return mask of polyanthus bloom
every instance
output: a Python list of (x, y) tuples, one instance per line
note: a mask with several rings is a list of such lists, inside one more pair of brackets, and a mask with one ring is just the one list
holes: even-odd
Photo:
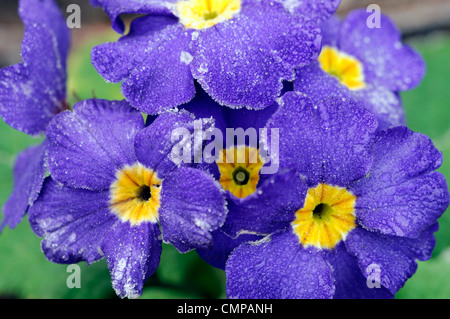
[(161, 250), (161, 240), (173, 244), (179, 251), (184, 252), (197, 247), (208, 247), (212, 238), (210, 233), (221, 226), (225, 220), (226, 211), (223, 193), (211, 177), (204, 172), (193, 168), (176, 166), (169, 156), (172, 146), (171, 131), (181, 126), (191, 129), (193, 120), (192, 115), (186, 112), (161, 114), (146, 128), (142, 115), (124, 101), (86, 100), (74, 105), (74, 111), (61, 113), (51, 121), (47, 129), (49, 144), (49, 169), (51, 176), (47, 178), (38, 199), (29, 211), (29, 220), (36, 235), (43, 236), (42, 249), (49, 261), (60, 263), (71, 263), (85, 261), (89, 264), (105, 256), (112, 278), (113, 288), (120, 297), (137, 298), (142, 292), (144, 282), (158, 267)]
[[(197, 88), (197, 93), (194, 99), (182, 107), (200, 118), (207, 118), (214, 121), (214, 131), (205, 136), (204, 154), (201, 162), (196, 164), (196, 167), (212, 175), (224, 191), (228, 210), (235, 208), (235, 201), (257, 192), (259, 187), (270, 174), (261, 174), (261, 170), (264, 165), (270, 165), (270, 160), (260, 155), (260, 141), (264, 140), (259, 129), (264, 129), (268, 120), (278, 107), (277, 102), (262, 110), (234, 109), (219, 105), (200, 88)], [(247, 241), (260, 239), (261, 236), (250, 234), (243, 234), (234, 239), (224, 234), (223, 229), (230, 223), (226, 220), (223, 227), (213, 232), (213, 242), (212, 247), (196, 249), (197, 253), (208, 263), (218, 268), (224, 269), (229, 254), (240, 244)], [(212, 145), (215, 151), (211, 154), (214, 158), (209, 159), (206, 150)]]
[(282, 80), (294, 80), (294, 68), (304, 66), (316, 58), (320, 49), (321, 33), (317, 23), (329, 17), (337, 7), (340, 1), (311, 1), (227, 0), (194, 0), (164, 1), (156, 0), (145, 2), (140, 1), (92, 0), (92, 4), (101, 6), (110, 15), (115, 31), (124, 32), (124, 25), (118, 17), (122, 13), (138, 13), (146, 15), (132, 21), (129, 33), (118, 41), (97, 46), (92, 52), (92, 61), (98, 72), (109, 82), (122, 82), (122, 92), (132, 105), (145, 113), (156, 114), (166, 109), (176, 107), (191, 100), (195, 93), (195, 80), (218, 103), (232, 107), (245, 107), (257, 110), (271, 105), (278, 96), (282, 88)]
[[(227, 297), (235, 298), (388, 298), (393, 296), (416, 270), (416, 261), (429, 259), (435, 242), (433, 234), (438, 228), (437, 220), (449, 205), (449, 196), (445, 179), (441, 173), (434, 171), (442, 164), (442, 155), (427, 137), (401, 126), (377, 132), (377, 122), (373, 114), (353, 101), (336, 98), (326, 99), (314, 105), (309, 99), (298, 93), (288, 91), (280, 101), (280, 107), (267, 124), (268, 128), (276, 127), (280, 129), (280, 147), (279, 152), (280, 172), (269, 179), (261, 187), (261, 191), (247, 197), (239, 205), (239, 212), (229, 207), (228, 219), (234, 226), (226, 230), (231, 237), (244, 230), (268, 235), (260, 241), (242, 244), (232, 252), (226, 264), (227, 284)], [(380, 288), (368, 288), (367, 278), (375, 267), (379, 270)]]
[[(43, 133), (49, 121), (58, 113), (69, 108), (66, 102), (66, 63), (69, 46), (69, 32), (64, 19), (57, 5), (51, 0), (20, 0), (19, 5), (19, 13), (25, 28), (21, 54), (23, 62), (0, 70), (0, 115), (5, 122), (15, 129), (26, 133), (32, 136), (36, 136)], [(44, 180), (47, 149), (47, 142), (45, 139), (41, 144), (28, 148), (19, 154), (14, 169), (14, 191), (3, 208), (4, 217), (0, 229), (7, 225), (13, 229), (21, 221), (29, 206), (36, 200)]]
[(380, 27), (370, 27), (367, 22), (369, 15), (365, 10), (354, 10), (342, 21), (335, 16), (322, 24), (323, 39), (322, 44), (322, 50), (317, 60), (305, 67), (297, 70), (296, 78), (294, 84), (294, 90), (307, 94), (315, 102), (330, 96), (345, 97), (357, 100), (376, 115), (382, 129), (393, 126), (405, 124), (404, 112), (397, 92), (411, 89), (418, 85), (422, 79), (425, 72), (425, 64), (420, 55), (407, 45), (402, 43), (400, 32), (386, 15), (380, 15)]

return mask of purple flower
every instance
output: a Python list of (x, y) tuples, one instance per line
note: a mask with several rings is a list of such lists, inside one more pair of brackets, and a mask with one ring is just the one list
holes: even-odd
[(17, 157), (13, 173), (14, 181), (14, 187), (11, 195), (6, 202), (2, 209), (4, 217), (0, 226), (0, 232), (7, 224), (10, 228), (14, 228), (19, 224), (29, 208), (37, 198), (41, 189), (45, 177), (47, 153), (47, 146), (48, 142), (45, 139), (41, 144), (30, 147), (20, 153)]
[[(19, 5), (19, 14), (24, 24), (25, 30), (22, 46), (22, 63), (0, 69), (0, 115), (6, 123), (15, 129), (26, 133), (32, 136), (36, 136), (44, 132), (48, 123), (58, 112), (69, 108), (65, 102), (66, 92), (66, 61), (69, 48), (69, 32), (64, 19), (57, 5), (51, 0), (20, 0)], [(17, 159), (14, 170), (14, 191), (3, 208), (4, 218), (0, 227), (0, 231), (7, 225), (13, 229), (21, 221), (28, 208), (36, 199), (44, 180), (47, 149), (47, 142), (45, 141), (38, 146), (33, 146), (20, 153)]]
[(382, 129), (405, 124), (404, 110), (397, 92), (411, 89), (419, 84), (425, 73), (425, 64), (419, 54), (406, 44), (402, 44), (400, 32), (386, 15), (381, 15), (380, 22), (380, 28), (371, 28), (366, 24), (369, 14), (364, 9), (351, 11), (343, 22), (336, 17), (331, 18), (322, 25), (323, 36), (322, 49), (318, 60), (303, 68), (297, 70), (296, 78), (294, 84), (294, 90), (307, 94), (315, 103), (329, 96), (345, 97), (358, 100), (365, 107), (375, 113)]
[(69, 32), (64, 19), (57, 5), (51, 0), (20, 0), (19, 5), (19, 14), (24, 24), (25, 28), (21, 54), (23, 62), (18, 64), (3, 68), (0, 72), (0, 114), (5, 122), (14, 128), (33, 136), (43, 133), (49, 121), (58, 113), (67, 108), (65, 101), (66, 95), (66, 61), (69, 48)]
[(124, 32), (123, 22), (118, 18), (121, 13), (139, 13), (145, 15), (132, 21), (128, 34), (115, 43), (108, 43), (95, 47), (92, 52), (92, 61), (98, 72), (109, 82), (122, 82), (122, 92), (129, 102), (144, 113), (155, 114), (190, 101), (195, 95), (195, 79), (217, 103), (232, 107), (246, 107), (252, 109), (260, 109), (271, 105), (282, 89), (282, 80), (294, 80), (294, 68), (304, 66), (316, 58), (320, 49), (321, 33), (316, 23), (332, 15), (340, 1), (321, 1), (319, 5), (314, 1), (283, 1), (227, 0), (211, 1), (207, 0), (153, 1), (144, 2), (138, 1), (93, 0), (92, 4), (101, 6), (110, 16), (116, 31)]
[(72, 263), (83, 261), (91, 263), (105, 256), (112, 277), (113, 287), (120, 297), (137, 298), (142, 292), (144, 281), (155, 272), (158, 265), (161, 251), (161, 240), (173, 244), (179, 251), (184, 252), (199, 247), (209, 247), (212, 232), (223, 224), (226, 213), (225, 203), (222, 192), (210, 176), (204, 172), (193, 168), (176, 166), (169, 155), (174, 144), (171, 140), (171, 131), (179, 127), (192, 129), (193, 116), (186, 112), (160, 114), (147, 128), (141, 114), (124, 101), (85, 100), (75, 105), (74, 112), (65, 111), (51, 121), (47, 129), (49, 144), (49, 170), (52, 176), (47, 178), (38, 199), (29, 211), (29, 218), (33, 229), (39, 236), (43, 236), (42, 249), (48, 260), (59, 263)]
[[(445, 179), (441, 173), (434, 171), (442, 164), (442, 155), (427, 137), (402, 126), (376, 132), (377, 122), (372, 113), (351, 100), (332, 98), (313, 104), (311, 100), (296, 92), (288, 92), (280, 100), (280, 107), (267, 124), (267, 128), (279, 128), (280, 140), (279, 154), (280, 172), (269, 179), (260, 187), (260, 191), (241, 200), (236, 207), (230, 207), (227, 219), (233, 227), (226, 229), (227, 235), (234, 236), (243, 231), (268, 235), (260, 241), (242, 244), (231, 253), (226, 265), (228, 298), (391, 298), (414, 273), (417, 267), (416, 261), (429, 259), (435, 242), (433, 234), (438, 228), (437, 220), (449, 205), (449, 196)], [(373, 288), (367, 283), (378, 284), (380, 288)]]
[[(278, 107), (277, 102), (262, 110), (233, 109), (221, 105), (216, 102), (201, 88), (197, 87), (197, 93), (194, 99), (182, 107), (193, 114), (198, 118), (207, 118), (214, 121), (215, 128), (221, 132), (219, 136), (207, 136), (205, 142), (204, 151), (211, 145), (216, 145), (216, 153), (212, 154), (217, 157), (215, 161), (204, 158), (196, 167), (210, 174), (221, 186), (225, 193), (228, 208), (234, 207), (234, 201), (254, 193), (268, 175), (259, 174), (263, 163), (258, 155), (258, 145), (249, 146), (253, 130), (257, 144), (259, 137), (259, 130), (264, 128), (268, 120)], [(250, 234), (242, 234), (236, 238), (229, 237), (223, 231), (230, 222), (226, 220), (223, 227), (213, 232), (213, 244), (209, 247), (195, 250), (208, 264), (221, 269), (225, 269), (226, 260), (231, 252), (238, 246), (244, 242), (260, 239), (261, 236)], [(247, 137), (243, 142), (238, 140), (235, 144), (235, 134), (239, 135), (240, 128)], [(228, 163), (223, 157), (227, 155), (235, 155), (236, 161)], [(235, 179), (242, 173), (245, 178), (240, 181)], [(251, 163), (250, 158), (259, 158), (255, 163)], [(223, 142), (217, 139), (223, 136)], [(222, 159), (222, 163), (218, 163), (217, 159)], [(238, 156), (243, 156), (241, 163)], [(226, 145), (231, 141), (232, 145)]]

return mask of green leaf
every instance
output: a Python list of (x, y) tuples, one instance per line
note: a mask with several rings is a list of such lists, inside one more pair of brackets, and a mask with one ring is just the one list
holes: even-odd
[(169, 288), (165, 287), (149, 287), (144, 289), (143, 293), (140, 299), (201, 299), (201, 296), (195, 294), (190, 291), (184, 291), (180, 289)]
[(420, 262), (416, 274), (406, 282), (405, 286), (400, 290), (396, 296), (399, 299), (450, 299), (450, 285), (447, 284), (450, 277), (450, 251), (448, 248), (438, 257), (426, 262)]
[(415, 131), (423, 133), (429, 136), (433, 139), (440, 138), (450, 129), (450, 109), (449, 105), (450, 97), (450, 91), (448, 88), (448, 76), (450, 73), (450, 63), (448, 63), (448, 52), (450, 52), (450, 38), (442, 35), (438, 35), (433, 37), (421, 38), (409, 42), (413, 47), (421, 53), (426, 63), (426, 74), (421, 84), (416, 89), (401, 93), (406, 114), (408, 127)]
[(94, 98), (112, 100), (121, 100), (124, 98), (120, 91), (120, 83), (108, 83), (100, 76), (92, 65), (90, 56), (92, 48), (97, 45), (107, 42), (112, 42), (117, 40), (118, 36), (113, 30), (107, 30), (109, 31), (104, 31), (94, 37), (89, 37), (83, 42), (77, 45), (77, 47), (72, 49), (68, 64), (68, 83), (67, 81), (68, 102), (72, 105), (79, 100)]
[(190, 291), (195, 295), (200, 294), (205, 298), (223, 298), (225, 290), (225, 274), (222, 270), (214, 268), (201, 259), (194, 250), (185, 254), (179, 253), (173, 246), (164, 244), (160, 264), (157, 273), (157, 277), (161, 284), (169, 285), (173, 287), (178, 287), (181, 289)]
[(21, 298), (101, 298), (114, 296), (114, 292), (111, 285), (111, 281), (108, 270), (104, 261), (95, 263), (88, 267), (85, 263), (79, 263), (80, 269), (80, 278), (81, 288), (68, 288), (67, 283), (67, 278), (72, 274), (66, 270), (68, 265), (56, 264), (51, 262), (46, 259), (40, 248), (40, 239), (33, 233), (27, 220), (25, 219), (14, 229), (5, 228), (0, 237), (0, 277), (0, 295)]

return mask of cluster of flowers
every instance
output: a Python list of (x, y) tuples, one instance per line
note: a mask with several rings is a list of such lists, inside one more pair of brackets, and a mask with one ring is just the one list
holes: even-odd
[[(43, 143), (20, 152), (14, 169), (15, 189), (3, 209), (4, 217), (1, 227), (15, 227), (27, 213), (34, 233), (43, 238), (42, 249), (48, 260), (58, 263), (93, 262), (105, 257), (117, 296), (139, 298), (145, 281), (157, 270), (163, 241), (184, 252), (195, 249), (205, 261), (226, 271), (228, 298), (392, 298), (417, 268), (417, 261), (430, 259), (438, 226), (437, 220), (450, 203), (444, 176), (437, 171), (443, 158), (428, 137), (407, 129), (399, 92), (414, 88), (426, 72), (421, 56), (401, 41), (399, 32), (386, 15), (380, 15), (380, 28), (369, 28), (367, 10), (354, 10), (343, 21), (334, 15), (340, 1), (250, 0), (91, 0), (111, 17), (113, 30), (124, 34), (125, 28), (120, 14), (139, 14), (132, 22), (128, 32), (116, 42), (96, 46), (91, 53), (93, 65), (106, 81), (122, 83), (123, 101), (88, 99), (71, 106), (66, 102), (66, 62), (70, 44), (69, 31), (54, 0), (20, 0), (19, 13), (25, 26), (21, 63), (0, 70), (0, 116), (13, 128), (33, 136), (45, 134)], [(215, 127), (225, 133), (227, 128), (266, 129), (268, 134), (257, 148), (246, 140), (217, 150), (214, 162), (174, 162), (172, 149), (181, 142), (173, 139), (172, 131), (181, 128), (193, 134), (182, 142), (202, 149), (205, 143), (192, 143), (199, 120), (206, 133)], [(379, 288), (368, 287), (366, 279), (373, 264), (379, 268)], [(268, 150), (271, 162), (276, 161), (278, 171), (263, 175), (263, 168), (271, 163), (259, 155), (262, 149)], [(267, 148), (275, 140), (279, 141), (277, 148)]]

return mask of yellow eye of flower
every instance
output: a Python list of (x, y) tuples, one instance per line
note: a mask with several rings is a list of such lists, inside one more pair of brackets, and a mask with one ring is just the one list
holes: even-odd
[(364, 81), (364, 75), (362, 63), (354, 57), (329, 46), (324, 46), (318, 58), (319, 63), (322, 69), (329, 74), (337, 78), (340, 82), (342, 84), (346, 86), (351, 90), (357, 90), (365, 88), (366, 84)]
[(262, 161), (259, 155), (258, 149), (249, 147), (232, 147), (227, 149), (222, 150), (216, 163), (217, 164), (221, 175), (219, 181), (224, 189), (230, 191), (235, 196), (239, 198), (245, 197), (255, 192), (259, 178), (259, 172), (264, 163)]
[(354, 208), (356, 197), (347, 189), (320, 183), (317, 187), (309, 189), (306, 197), (304, 207), (295, 213), (296, 218), (292, 223), (293, 231), (298, 237), (300, 242), (304, 247), (313, 246), (320, 249), (332, 249), (342, 240), (344, 240), (346, 236), (352, 229), (356, 227), (355, 221)]
[(203, 29), (211, 27), (218, 23), (220, 23), (230, 19), (238, 13), (240, 12), (241, 6), (241, 0), (182, 0), (177, 2), (176, 7), (176, 12), (180, 21), (186, 28), (199, 29)]
[(116, 174), (116, 181), (110, 186), (110, 209), (123, 221), (128, 221), (133, 225), (138, 225), (145, 221), (156, 222), (158, 217), (158, 211), (160, 204), (161, 181), (153, 170), (149, 169), (138, 163), (131, 166), (127, 166), (120, 170)]

